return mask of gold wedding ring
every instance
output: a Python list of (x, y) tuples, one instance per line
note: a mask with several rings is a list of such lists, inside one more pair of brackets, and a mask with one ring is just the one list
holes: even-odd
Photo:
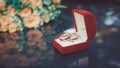
[(66, 33), (65, 34), (61, 34), (59, 38), (61, 41), (71, 41), (72, 42), (78, 39), (79, 35), (75, 33), (74, 34)]
[(70, 36), (70, 40), (74, 40), (78, 39), (79, 35), (77, 34), (71, 34)]
[(67, 40), (70, 36), (70, 33), (64, 33), (66, 34), (61, 34), (59, 38), (61, 41)]

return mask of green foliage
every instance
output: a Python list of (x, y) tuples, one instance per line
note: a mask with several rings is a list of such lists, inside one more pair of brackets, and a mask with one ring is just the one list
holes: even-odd
[(19, 12), (24, 8), (29, 7), (30, 4), (26, 3), (21, 3), (20, 0), (4, 0), (7, 4), (10, 3), (11, 3), (11, 7), (17, 10), (17, 12)]
[(11, 0), (3, 0), (7, 3), (11, 2)]

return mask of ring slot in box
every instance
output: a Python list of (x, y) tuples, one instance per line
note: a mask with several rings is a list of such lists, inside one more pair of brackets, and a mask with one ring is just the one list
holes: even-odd
[[(76, 31), (76, 33), (74, 34), (63, 34), (62, 38), (63, 36), (62, 40), (59, 38), (53, 40), (53, 43), (54, 45), (59, 51), (60, 52), (63, 54), (66, 54), (78, 51), (87, 49), (88, 47), (89, 49), (89, 42), (95, 37), (96, 31), (96, 19), (94, 15), (90, 12), (82, 9), (76, 9), (72, 10), (72, 11), (74, 19), (74, 23)], [(71, 39), (72, 36), (74, 38), (77, 34), (78, 36), (78, 37), (74, 39)]]

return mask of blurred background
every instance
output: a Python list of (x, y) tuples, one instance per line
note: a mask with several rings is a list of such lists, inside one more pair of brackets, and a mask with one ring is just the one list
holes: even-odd
[[(7, 33), (0, 33), (0, 46), (6, 45), (10, 48), (14, 47), (14, 46), (18, 45), (18, 47), (11, 49), (6, 50), (5, 47), (2, 47), (1, 51), (0, 49), (0, 68), (120, 68), (120, 53), (119, 55), (120, 47), (120, 8), (119, 10), (120, 5), (120, 1), (118, 0), (72, 0), (62, 0), (62, 2), (60, 2), (68, 7), (64, 9), (61, 9), (61, 13), (59, 17), (54, 21), (49, 22), (51, 23), (46, 24), (39, 29), (40, 30), (36, 30), (30, 29), (32, 30), (26, 30), (22, 33), (19, 32), (11, 34)], [(90, 11), (95, 14), (97, 22), (97, 31), (95, 39), (91, 41), (90, 46), (91, 47), (87, 50), (82, 51), (66, 55), (63, 55), (58, 52), (53, 46), (52, 40), (57, 36), (67, 30), (74, 28), (74, 21), (72, 16), (72, 12), (70, 11), (75, 8), (79, 8), (84, 9)], [(38, 40), (39, 38), (39, 42)]]
[[(120, 11), (119, 9), (120, 5), (120, 1), (118, 0), (98, 0), (100, 1), (96, 0), (69, 0), (69, 3), (68, 1), (64, 1), (62, 2), (68, 6), (68, 8), (63, 10), (63, 13), (66, 17), (67, 20), (68, 18), (70, 23), (72, 19), (70, 19), (71, 17), (71, 10), (75, 8), (80, 8), (85, 9), (94, 13), (96, 17), (97, 21), (97, 29), (96, 38), (91, 43), (90, 51), (92, 51), (95, 56), (96, 54), (96, 58), (98, 59), (90, 59), (96, 63), (92, 63), (89, 61), (90, 62), (90, 66), (88, 66), (88, 68), (120, 68), (120, 57), (119, 59), (120, 55), (117, 53), (119, 53), (120, 45), (119, 47), (120, 43), (119, 41), (120, 39)], [(94, 67), (89, 67), (92, 66), (91, 64), (93, 64), (93, 66)]]

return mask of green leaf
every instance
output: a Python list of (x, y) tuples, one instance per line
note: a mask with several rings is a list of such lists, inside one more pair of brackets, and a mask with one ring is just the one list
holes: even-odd
[(58, 4), (57, 3), (56, 8), (66, 8), (68, 7), (60, 4)]
[(50, 5), (51, 4), (51, 0), (43, 0), (43, 4), (46, 5)]
[(9, 3), (11, 1), (9, 0), (3, 0), (7, 3)]

